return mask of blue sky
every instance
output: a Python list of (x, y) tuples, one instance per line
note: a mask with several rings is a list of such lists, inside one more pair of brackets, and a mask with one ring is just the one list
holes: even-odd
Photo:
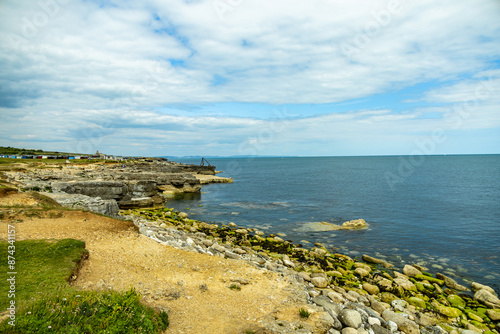
[(103, 1), (59, 0), (23, 1), (7, 0), (0, 3), (0, 145), (89, 153), (99, 151), (122, 155), (171, 156), (287, 155), (310, 156), (361, 155), (458, 154), (500, 153), (500, 3), (496, 0), (435, 1), (381, 0), (340, 1), (300, 0), (191, 0)]

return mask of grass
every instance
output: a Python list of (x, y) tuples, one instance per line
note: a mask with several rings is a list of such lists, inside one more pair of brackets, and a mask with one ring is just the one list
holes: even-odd
[(124, 293), (113, 292), (76, 292), (53, 298), (42, 298), (20, 311), (16, 317), (15, 328), (6, 323), (0, 326), (0, 332), (5, 333), (59, 333), (63, 334), (96, 333), (158, 333), (165, 330), (169, 324), (167, 313), (162, 311), (156, 314), (154, 310), (140, 303), (140, 295), (132, 289)]
[[(159, 333), (168, 327), (168, 315), (162, 311), (157, 313), (152, 309), (140, 303), (141, 296), (133, 289), (124, 293), (96, 291), (78, 291), (68, 284), (69, 279), (74, 274), (80, 260), (88, 255), (84, 242), (72, 239), (66, 239), (58, 241), (42, 240), (15, 241), (15, 252), (9, 253), (8, 241), (0, 241), (0, 259), (0, 270), (4, 273), (15, 271), (15, 298), (0, 298), (0, 309), (6, 310), (10, 300), (15, 300), (16, 310), (15, 327), (9, 324), (10, 318), (0, 324), (0, 333), (137, 333)], [(12, 286), (4, 277), (0, 282), (0, 295), (7, 297)], [(9, 268), (7, 259), (9, 255), (15, 257), (15, 268)]]
[(305, 319), (309, 318), (310, 314), (306, 309), (301, 308), (299, 311), (299, 313), (301, 317), (301, 318), (305, 318)]
[[(68, 281), (77, 263), (88, 254), (84, 242), (72, 239), (66, 239), (58, 241), (28, 240), (15, 242), (15, 253), (8, 253), (8, 247), (9, 245), (7, 241), (0, 241), (0, 267), (3, 274), (12, 271), (17, 272), (16, 279), (16, 305), (20, 306), (25, 305), (35, 296), (46, 294), (46, 292), (56, 290), (64, 290), (70, 288)], [(9, 283), (5, 280), (0, 280), (0, 295), (7, 296), (9, 289)], [(7, 261), (3, 261), (10, 255), (15, 257), (15, 270), (9, 269)], [(0, 309), (5, 310), (10, 301), (5, 298), (0, 298)]]

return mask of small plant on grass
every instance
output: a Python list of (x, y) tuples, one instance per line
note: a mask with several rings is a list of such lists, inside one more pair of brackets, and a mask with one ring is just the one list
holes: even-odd
[(299, 313), (302, 319), (303, 318), (307, 318), (305, 319), (309, 318), (310, 314), (306, 309), (302, 308), (299, 311)]

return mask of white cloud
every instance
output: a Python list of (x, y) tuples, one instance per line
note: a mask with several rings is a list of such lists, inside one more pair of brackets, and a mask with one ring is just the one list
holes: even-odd
[[(454, 131), (457, 110), (464, 101), (473, 101), (478, 85), (488, 83), (497, 93), (500, 83), (497, 67), (500, 41), (500, 5), (496, 0), (456, 1), (361, 0), (354, 4), (343, 1), (256, 0), (250, 1), (217, 0), (197, 1), (152, 0), (140, 2), (122, 1), (103, 6), (94, 1), (60, 0), (24, 1), (7, 0), (0, 3), (0, 88), (1, 138), (22, 140), (13, 136), (22, 129), (34, 136), (31, 140), (75, 143), (88, 142), (94, 145), (149, 147), (152, 154), (156, 145), (175, 142), (179, 150), (187, 148), (184, 143), (235, 154), (243, 142), (270, 141), (259, 147), (261, 154), (298, 147), (307, 152), (307, 142), (343, 143), (362, 153), (364, 145), (379, 145), (383, 151), (389, 142), (399, 138), (406, 144), (391, 144), (391, 153), (411, 142), (411, 134), (420, 134), (440, 126)], [(244, 102), (270, 104), (319, 104), (365, 98), (429, 82), (438, 86), (421, 95), (409, 97), (416, 104), (401, 113), (375, 101), (368, 109), (314, 116), (310, 110), (302, 110), (303, 118), (275, 120), (273, 138), (269, 141), (262, 131), (272, 126), (248, 113), (241, 117), (207, 116), (196, 111), (184, 112), (178, 108), (175, 116), (155, 111), (180, 103), (186, 105), (227, 102)], [(482, 95), (460, 130), (498, 127), (499, 94)], [(442, 116), (431, 118), (425, 116), (436, 112)], [(318, 152), (329, 151), (323, 146)]]

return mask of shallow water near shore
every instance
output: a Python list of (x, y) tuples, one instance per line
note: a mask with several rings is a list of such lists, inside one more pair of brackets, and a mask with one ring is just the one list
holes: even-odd
[[(267, 158), (209, 159), (222, 173), (217, 175), (234, 178), (233, 184), (215, 184), (203, 186), (201, 196), (183, 200), (171, 200), (166, 205), (177, 210), (188, 212), (193, 219), (223, 223), (233, 222), (243, 227), (256, 227), (268, 233), (284, 233), (284, 238), (309, 248), (315, 242), (322, 242), (329, 248), (356, 257), (366, 254), (383, 258), (397, 265), (403, 262), (424, 265), (433, 273), (439, 272), (453, 276), (463, 282), (477, 281), (491, 286), (500, 292), (500, 155), (467, 155), (469, 156), (369, 157)], [(324, 221), (337, 224), (357, 218), (364, 218), (369, 226), (367, 230), (351, 231), (327, 231), (314, 229), (311, 223)], [(198, 159), (194, 160), (173, 159), (178, 162), (199, 163)]]

